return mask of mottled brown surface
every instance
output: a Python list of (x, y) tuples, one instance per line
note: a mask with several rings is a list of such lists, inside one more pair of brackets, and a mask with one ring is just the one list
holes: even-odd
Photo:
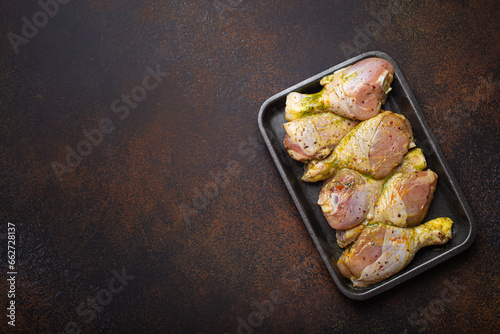
[[(9, 221), (17, 225), (17, 319), (15, 329), (9, 327), (3, 310), (0, 331), (24, 333), (60, 333), (71, 320), (85, 333), (237, 333), (238, 317), (245, 319), (256, 310), (251, 301), (268, 300), (276, 289), (286, 298), (253, 332), (272, 333), (398, 332), (493, 332), (499, 328), (498, 232), (500, 192), (497, 179), (499, 160), (500, 6), (499, 1), (399, 1), (402, 7), (378, 33), (364, 41), (359, 32), (373, 26), (371, 12), (387, 8), (387, 1), (187, 1), (107, 1), (68, 2), (16, 55), (7, 37), (8, 32), (21, 33), (23, 15), (30, 19), (40, 8), (35, 1), (5, 1), (0, 7), (0, 220), (3, 234)], [(260, 136), (257, 124), (258, 107), (270, 96), (356, 54), (371, 50), (385, 51), (397, 61), (440, 143), (478, 222), (477, 240), (467, 251), (381, 295), (364, 302), (354, 302), (340, 293), (322, 263), (311, 239)], [(80, 131), (96, 128), (102, 118), (110, 118), (116, 127), (89, 156), (60, 182), (51, 167), (52, 161), (64, 162), (67, 144), (73, 148), (85, 138)], [(111, 102), (141, 84), (147, 68), (158, 66), (169, 75), (122, 121), (110, 109)], [(91, 322), (76, 312), (78, 305), (107, 287), (114, 271), (122, 268), (135, 277)], [(196, 194), (211, 185), (213, 173), (233, 172), (206, 204)], [(456, 282), (457, 293), (445, 303), (439, 296), (447, 281)], [(476, 88), (484, 79), (495, 84), (475, 95)], [(185, 220), (180, 208), (199, 207)], [(342, 51), (340, 44), (355, 46), (359, 47), (351, 54)], [(6, 260), (6, 240), (1, 239), (0, 258)], [(439, 315), (422, 315), (429, 306)], [(2, 283), (1, 299), (7, 302), (6, 289)], [(7, 268), (3, 265), (0, 277), (4, 283)]]

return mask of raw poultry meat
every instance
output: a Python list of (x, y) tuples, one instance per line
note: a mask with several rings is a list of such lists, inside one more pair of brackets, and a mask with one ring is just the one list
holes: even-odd
[(331, 227), (335, 229), (339, 229), (343, 230), (352, 228), (361, 223), (372, 210), (381, 192), (383, 183), (378, 180), (365, 176), (356, 171), (345, 168), (336, 173), (334, 177), (325, 181), (320, 191), (317, 203), (321, 206), (323, 214)]
[[(321, 207), (324, 215), (326, 219), (332, 228), (343, 230), (350, 229), (361, 223), (366, 219), (371, 219), (373, 215), (373, 210), (382, 192), (382, 188), (389, 177), (377, 180), (350, 169), (342, 169), (331, 178), (324, 182), (319, 194), (318, 203)], [(391, 175), (395, 172), (407, 172), (419, 171), (426, 168), (426, 160), (420, 148), (414, 148), (405, 155), (401, 164), (396, 167)], [(380, 208), (381, 214), (384, 210), (385, 206)]]
[(415, 226), (421, 223), (427, 213), (435, 192), (438, 177), (437, 174), (430, 170), (419, 171), (408, 173), (398, 173), (392, 176), (384, 185), (384, 189), (375, 207), (374, 221), (381, 222), (400, 227), (410, 227)]
[(336, 232), (337, 243), (343, 248), (355, 241), (362, 231), (364, 227), (372, 222), (381, 222), (400, 227), (410, 227), (415, 226), (422, 222), (427, 213), (432, 201), (437, 182), (437, 174), (430, 170), (424, 171), (417, 171), (406, 173), (397, 173), (390, 177), (388, 181), (384, 184), (382, 193), (379, 198), (373, 211), (373, 215), (368, 215), (366, 220), (362, 223), (344, 231), (340, 229)]
[(349, 119), (330, 113), (321, 113), (323, 114), (312, 115), (282, 124), (287, 134), (285, 135), (284, 144), (287, 151), (292, 158), (299, 161), (307, 162), (313, 159), (322, 159), (329, 155), (334, 148), (347, 133), (360, 122)]
[(308, 182), (324, 181), (317, 201), (329, 225), (336, 230), (337, 243), (342, 248), (347, 247), (337, 263), (340, 272), (357, 287), (365, 287), (381, 281), (397, 273), (409, 263), (421, 247), (446, 243), (451, 237), (452, 221), (448, 218), (438, 218), (420, 225), (430, 208), (437, 182), (437, 174), (427, 168), (426, 160), (421, 149), (416, 148), (410, 123), (403, 115), (381, 110), (381, 106), (386, 101), (394, 75), (394, 67), (386, 60), (379, 58), (368, 58), (320, 79), (323, 90), (313, 94), (289, 93), (286, 100), (285, 115), (288, 123), (283, 124), (286, 134), (283, 143), (289, 155), (294, 159), (307, 164), (301, 180)]
[(345, 230), (336, 230), (336, 237), (337, 243), (339, 247), (344, 248), (353, 243), (359, 236), (360, 235), (367, 224), (369, 220), (365, 220), (364, 222), (352, 228)]
[(286, 120), (291, 121), (309, 115), (316, 113), (327, 112), (332, 112), (344, 117), (359, 120), (366, 120), (375, 116), (380, 112), (382, 104), (385, 103), (394, 75), (394, 68), (392, 64), (383, 58), (372, 57), (360, 61), (348, 67), (339, 70), (330, 75), (323, 78), (319, 83), (324, 87), (320, 92), (313, 94), (302, 94), (295, 92), (288, 94), (286, 102)]
[(414, 147), (413, 136), (410, 124), (404, 116), (388, 111), (384, 111), (375, 117), (360, 123), (344, 137), (329, 156), (323, 160), (313, 160), (307, 165), (307, 169), (302, 178), (305, 182), (314, 182), (327, 179), (337, 171), (343, 168), (349, 168), (377, 179), (387, 176), (402, 160), (408, 149)]
[(381, 281), (395, 274), (405, 267), (414, 257), (417, 251), (425, 246), (445, 244), (452, 236), (451, 230), (453, 222), (448, 218), (437, 218), (415, 227), (401, 228), (380, 223), (369, 225), (365, 228), (360, 236), (342, 255), (337, 263), (339, 269), (343, 276), (350, 280), (355, 287), (365, 287)]

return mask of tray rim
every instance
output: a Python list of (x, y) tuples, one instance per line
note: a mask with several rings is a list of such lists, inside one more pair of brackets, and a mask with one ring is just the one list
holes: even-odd
[[(475, 239), (477, 232), (477, 222), (452, 170), (446, 159), (443, 152), (424, 115), (414, 95), (396, 61), (386, 53), (379, 51), (370, 51), (358, 55), (342, 62), (304, 80), (266, 99), (259, 110), (258, 123), (261, 134), (291, 197), (326, 267), (340, 291), (346, 296), (355, 300), (363, 300), (373, 297), (390, 289), (454, 256), (470, 247)], [(395, 76), (400, 82), (419, 121), (423, 126), (423, 130), (432, 148), (436, 153), (436, 157), (450, 180), (450, 185), (464, 211), (470, 226), (467, 237), (462, 243), (440, 254), (428, 261), (410, 270), (400, 272), (377, 285), (364, 291), (345, 287), (339, 279), (346, 280), (336, 275), (329, 257), (323, 249), (302, 204), (294, 190), (286, 174), (283, 166), (279, 161), (278, 155), (270, 140), (264, 125), (264, 114), (270, 104), (296, 90), (319, 80), (323, 77), (335, 71), (369, 57), (379, 57), (388, 60), (395, 67)]]

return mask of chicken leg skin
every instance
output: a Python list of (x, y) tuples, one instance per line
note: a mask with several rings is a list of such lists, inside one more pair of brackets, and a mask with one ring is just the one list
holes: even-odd
[(366, 120), (377, 115), (381, 111), (381, 106), (385, 103), (394, 75), (394, 68), (392, 64), (383, 58), (372, 57), (360, 61), (348, 67), (341, 69), (330, 75), (323, 78), (319, 83), (324, 87), (320, 92), (312, 94), (303, 94), (295, 92), (288, 94), (286, 102), (285, 115), (287, 120), (291, 121), (306, 116), (317, 113), (328, 112), (332, 112), (344, 117), (359, 120)]
[(326, 179), (335, 174), (335, 172), (343, 168), (348, 168), (370, 176), (376, 179), (380, 179), (388, 175), (396, 166), (402, 162), (404, 156), (410, 148), (414, 147), (413, 136), (410, 124), (404, 116), (389, 111), (385, 111), (377, 116), (359, 124), (346, 135), (335, 148), (333, 152), (324, 160), (313, 160), (308, 164), (302, 180), (308, 182), (315, 182)]
[(418, 250), (425, 246), (446, 244), (452, 237), (452, 219), (444, 218), (437, 218), (415, 227), (401, 228), (380, 223), (369, 225), (365, 228), (359, 238), (342, 254), (337, 263), (339, 269), (343, 276), (350, 280), (355, 287), (366, 287), (382, 281), (397, 273), (411, 262)]
[[(330, 179), (325, 180), (319, 194), (318, 203), (321, 207), (324, 215), (331, 227), (335, 229), (345, 230), (350, 229), (361, 223), (366, 219), (371, 219), (373, 216), (373, 211), (382, 191), (382, 187), (389, 177), (378, 180), (363, 175), (353, 170), (347, 169), (343, 169)], [(420, 148), (414, 148), (405, 155), (401, 164), (396, 167), (391, 175), (396, 171), (403, 172), (409, 172), (418, 171), (426, 168), (426, 160)]]

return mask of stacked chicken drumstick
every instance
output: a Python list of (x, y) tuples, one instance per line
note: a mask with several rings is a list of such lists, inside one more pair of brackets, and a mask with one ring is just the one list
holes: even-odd
[(357, 287), (365, 287), (379, 282), (395, 274), (409, 263), (420, 248), (430, 245), (444, 244), (451, 239), (451, 218), (437, 218), (422, 224), (432, 200), (438, 176), (428, 168), (423, 153), (415, 144), (410, 123), (404, 116), (380, 109), (386, 100), (394, 74), (394, 67), (386, 59), (371, 57), (360, 61), (323, 78), (320, 82), (324, 89), (314, 94), (289, 93), (286, 100), (285, 147), (292, 158), (307, 164), (302, 180), (308, 182), (323, 181), (318, 202), (328, 223), (335, 229), (339, 246), (346, 249), (337, 263), (340, 272)]

